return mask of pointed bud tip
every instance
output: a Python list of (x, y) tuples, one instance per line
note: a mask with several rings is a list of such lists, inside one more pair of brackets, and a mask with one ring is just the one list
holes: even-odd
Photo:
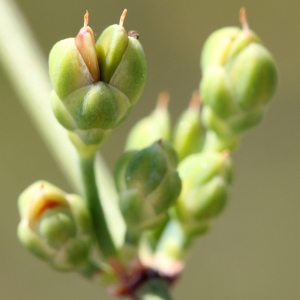
[(240, 10), (239, 15), (239, 19), (241, 24), (244, 31), (248, 31), (249, 29), (249, 27), (246, 16), (246, 10), (243, 6)]
[(84, 28), (87, 28), (89, 21), (89, 13), (86, 9), (86, 12), (84, 16)]
[(198, 92), (197, 90), (193, 92), (189, 105), (189, 107), (190, 109), (198, 111), (200, 109), (201, 105), (201, 100), (199, 90)]
[(167, 109), (168, 107), (169, 102), (170, 98), (170, 95), (168, 91), (163, 91), (159, 93), (156, 106), (157, 109)]
[(127, 14), (127, 9), (124, 9), (121, 15), (119, 25), (123, 27), (123, 24)]
[(100, 79), (100, 73), (98, 61), (96, 52), (94, 34), (92, 29), (88, 26), (89, 20), (89, 14), (87, 10), (84, 16), (84, 25), (80, 30), (75, 39), (75, 44), (81, 56), (88, 68), (95, 82), (98, 82)]

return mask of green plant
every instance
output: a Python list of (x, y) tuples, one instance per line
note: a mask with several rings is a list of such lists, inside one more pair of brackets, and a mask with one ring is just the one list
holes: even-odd
[[(241, 135), (244, 131), (260, 121), (266, 104), (273, 92), (276, 85), (276, 72), (272, 57), (260, 44), (259, 40), (247, 27), (245, 19), (243, 31), (236, 28), (224, 29), (213, 34), (207, 42), (202, 55), (203, 80), (200, 88), (204, 106), (200, 114), (197, 96), (171, 133), (168, 112), (165, 105), (160, 104), (151, 116), (137, 125), (132, 131), (126, 147), (130, 152), (126, 153), (118, 163), (115, 175), (120, 197), (120, 205), (126, 225), (124, 242), (116, 245), (103, 216), (102, 209), (99, 205), (97, 187), (94, 176), (93, 166), (94, 156), (98, 146), (106, 137), (110, 130), (121, 122), (134, 100), (128, 101), (122, 94), (111, 97), (119, 104), (129, 103), (121, 107), (122, 115), (102, 127), (97, 123), (89, 121), (97, 119), (97, 109), (89, 110), (92, 115), (82, 116), (82, 92), (89, 93), (94, 86), (80, 86), (80, 93), (76, 91), (78, 86), (71, 93), (71, 98), (65, 90), (59, 97), (52, 94), (52, 106), (58, 120), (71, 131), (70, 138), (78, 151), (86, 205), (90, 210), (94, 231), (104, 258), (98, 266), (95, 262), (85, 267), (85, 261), (79, 268), (76, 262), (73, 268), (88, 277), (97, 276), (102, 269), (102, 280), (108, 284), (122, 281), (116, 293), (130, 294), (136, 287), (128, 285), (132, 274), (139, 275), (142, 283), (137, 292), (138, 297), (145, 299), (151, 285), (162, 286), (164, 290), (157, 288), (154, 292), (161, 293), (160, 298), (165, 299), (171, 296), (166, 295), (166, 282), (174, 280), (182, 268), (184, 255), (193, 240), (197, 235), (205, 233), (211, 225), (211, 219), (218, 215), (226, 203), (228, 186), (231, 180), (231, 164), (228, 150), (234, 150)], [(170, 142), (179, 154), (180, 163), (178, 169), (182, 183), (182, 191), (176, 204), (173, 204), (180, 192), (180, 183), (176, 170), (176, 155)], [(53, 202), (46, 201), (42, 211), (54, 208), (54, 214), (60, 214)], [(92, 102), (102, 101), (102, 97), (92, 98)], [(71, 86), (59, 80), (62, 88)], [(111, 78), (101, 81), (110, 85)], [(136, 261), (138, 251), (142, 264)], [(21, 232), (21, 237), (28, 245), (26, 237)], [(47, 183), (38, 183), (38, 190)], [(21, 213), (25, 209), (20, 199)], [(120, 80), (127, 80), (127, 76), (120, 76)], [(80, 76), (79, 71), (75, 70), (74, 76)], [(101, 90), (105, 84), (96, 84)], [(140, 145), (142, 135), (144, 146)], [(62, 101), (67, 103), (59, 107)], [(56, 68), (62, 68), (60, 63)], [(104, 118), (99, 118), (100, 124)], [(62, 74), (63, 81), (66, 75)]]

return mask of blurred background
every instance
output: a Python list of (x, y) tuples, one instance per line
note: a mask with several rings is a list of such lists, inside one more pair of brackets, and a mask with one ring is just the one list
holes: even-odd
[[(300, 157), (300, 112), (299, 89), (300, 73), (299, 38), (300, 20), (299, 16), (300, 2), (296, 0), (238, 0), (182, 1), (166, 0), (162, 1), (120, 0), (16, 0), (41, 46), (46, 58), (53, 44), (61, 39), (75, 36), (82, 25), (83, 15), (87, 8), (90, 13), (90, 25), (98, 36), (106, 26), (118, 21), (123, 8), (129, 9), (124, 28), (128, 30), (137, 30), (146, 54), (148, 70), (146, 87), (143, 95), (127, 121), (115, 131), (101, 151), (111, 168), (122, 152), (126, 136), (133, 123), (153, 110), (159, 90), (166, 89), (172, 94), (170, 108), (174, 122), (186, 106), (193, 91), (198, 88), (200, 78), (199, 55), (204, 42), (210, 33), (219, 28), (232, 25), (239, 26), (238, 13), (242, 6), (246, 7), (250, 27), (257, 32), (277, 61), (279, 76), (279, 88), (261, 125), (247, 133), (234, 156), (235, 179), (231, 191), (230, 203), (216, 222), (211, 232), (197, 241), (192, 250), (185, 270), (173, 293), (176, 299), (235, 300), (263, 300), (300, 299)], [(46, 179), (71, 193), (71, 189), (19, 102), (0, 65), (1, 108), (0, 113), (0, 276), (0, 298), (4, 300), (43, 300), (58, 299), (62, 300), (109, 299), (102, 288), (83, 279), (77, 275), (57, 273), (35, 258), (21, 246), (16, 237), (16, 230), (19, 219), (17, 208), (17, 196), (30, 184), (39, 179)]]

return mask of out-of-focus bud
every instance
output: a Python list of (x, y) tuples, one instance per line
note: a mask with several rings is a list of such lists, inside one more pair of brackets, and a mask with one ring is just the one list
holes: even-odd
[(141, 45), (138, 40), (139, 36), (135, 31), (132, 31), (127, 34), (123, 26), (123, 24), (127, 11), (125, 9), (120, 19), (120, 23), (110, 26), (103, 31), (96, 44), (97, 55), (101, 72), (101, 81), (108, 83), (124, 93), (129, 99), (131, 104), (135, 103), (140, 96), (144, 88), (146, 75), (146, 69), (145, 56)]
[(168, 112), (169, 93), (165, 92), (161, 92), (158, 97), (157, 105), (155, 109), (149, 116), (142, 119), (132, 128), (128, 136), (125, 147), (126, 151), (131, 150), (139, 150), (147, 147), (159, 139), (170, 140), (170, 128), (171, 124), (169, 110)]
[(200, 234), (205, 232), (209, 227), (211, 220), (221, 212), (225, 205), (227, 200), (228, 187), (231, 181), (232, 171), (231, 161), (228, 152), (216, 153), (218, 152), (210, 152), (208, 153), (204, 153), (192, 155), (188, 157), (179, 164), (178, 169), (182, 182), (182, 191), (176, 205), (176, 212), (178, 217), (186, 231), (191, 234)]
[(277, 73), (273, 57), (262, 45), (252, 43), (245, 49), (239, 53), (228, 70), (229, 77), (232, 83), (234, 99), (235, 98), (240, 109), (244, 110), (244, 111), (266, 105), (270, 100), (276, 90), (277, 82)]
[(234, 132), (231, 126), (222, 119), (217, 117), (216, 115), (209, 106), (205, 106), (202, 111), (202, 115), (201, 115), (203, 123), (208, 130), (206, 134), (205, 144), (203, 150), (204, 151), (214, 151), (221, 152), (226, 149), (231, 151), (235, 149), (238, 145), (239, 139), (238, 135)]
[(200, 151), (203, 145), (204, 137), (204, 132), (200, 117), (200, 100), (198, 92), (194, 92), (189, 106), (187, 110), (183, 112), (178, 121), (174, 131), (173, 142), (174, 147), (178, 155), (179, 161), (180, 161), (189, 155), (196, 153)]
[(251, 43), (261, 43), (261, 41), (257, 35), (250, 29), (246, 20), (246, 15), (245, 10), (243, 7), (240, 11), (240, 21), (243, 28), (241, 29), (237, 27), (226, 27), (218, 30), (212, 33), (209, 37), (205, 43), (201, 56), (201, 66), (203, 70), (207, 67), (218, 66), (225, 66), (229, 61), (234, 59), (237, 54), (244, 49)]
[(121, 210), (129, 231), (138, 232), (142, 230), (161, 223), (165, 219), (168, 208), (174, 204), (181, 190), (181, 181), (176, 170), (177, 158), (175, 151), (169, 143), (163, 140), (159, 140), (143, 150), (137, 151), (132, 151), (124, 154), (117, 165), (115, 173), (116, 184), (120, 194), (119, 202)]
[(232, 42), (240, 32), (240, 28), (236, 27), (227, 27), (218, 30), (214, 32), (209, 36), (204, 45), (201, 56), (201, 60), (200, 62), (202, 70), (204, 70), (208, 67), (217, 66), (222, 66), (226, 63), (227, 55), (232, 44)]
[(226, 71), (224, 67), (211, 67), (206, 70), (200, 85), (201, 95), (203, 99), (203, 103), (211, 108), (218, 117), (223, 118), (227, 118), (237, 111), (236, 105), (233, 96), (232, 85)]
[[(242, 25), (242, 29), (232, 27), (219, 30), (212, 34), (208, 39), (204, 46), (201, 58), (201, 64), (203, 72), (203, 77), (200, 87), (200, 92), (204, 102), (211, 110), (210, 117), (215, 116), (208, 121), (207, 115), (203, 118), (209, 129), (215, 131), (214, 127), (222, 128), (215, 123), (224, 124), (225, 130), (232, 134), (240, 134), (247, 129), (259, 123), (262, 119), (266, 105), (270, 100), (276, 90), (277, 82), (277, 73), (275, 63), (271, 54), (262, 46), (259, 38), (249, 28), (247, 23), (244, 9), (241, 9), (240, 17)], [(216, 130), (217, 135), (224, 135), (220, 130)]]
[(66, 194), (61, 190), (47, 182), (43, 181), (39, 181), (31, 185), (20, 195), (18, 203), (21, 220), (18, 229), (18, 235), (21, 242), (34, 254), (40, 258), (47, 261), (56, 269), (63, 271), (79, 270), (87, 264), (93, 235), (92, 231), (90, 215), (83, 201), (79, 196)]

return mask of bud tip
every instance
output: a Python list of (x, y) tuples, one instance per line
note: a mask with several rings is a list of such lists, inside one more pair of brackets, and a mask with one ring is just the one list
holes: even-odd
[(86, 29), (88, 25), (89, 21), (89, 14), (87, 10), (86, 11), (86, 12), (84, 16), (84, 28)]
[(244, 31), (248, 31), (249, 29), (249, 27), (246, 16), (246, 10), (243, 6), (240, 10), (239, 17), (240, 22)]
[(168, 107), (169, 102), (170, 98), (170, 95), (168, 91), (163, 91), (161, 92), (160, 92), (158, 96), (156, 108), (159, 109), (167, 109)]
[(123, 11), (121, 16), (120, 19), (119, 25), (122, 26), (123, 26), (124, 21), (127, 13), (127, 9), (123, 9), (125, 10)]
[(197, 110), (197, 112), (200, 108), (201, 104), (201, 100), (200, 96), (199, 91), (197, 91), (197, 90), (193, 92), (189, 105), (189, 108), (193, 110)]

